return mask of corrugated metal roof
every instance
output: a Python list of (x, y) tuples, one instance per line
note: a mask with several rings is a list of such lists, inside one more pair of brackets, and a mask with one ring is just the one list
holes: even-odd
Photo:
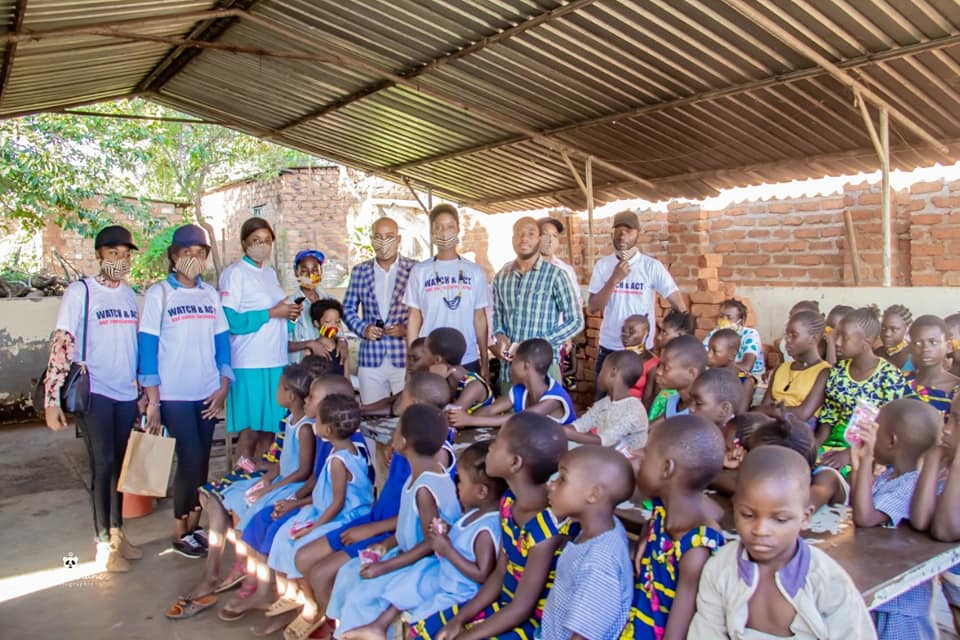
[[(704, 197), (724, 187), (877, 168), (878, 163), (849, 83), (817, 65), (819, 55), (891, 106), (892, 166), (905, 168), (960, 158), (960, 4), (953, 0), (511, 0), (222, 0), (218, 1), (0, 0), (0, 23), (13, 30), (23, 4), (21, 32), (37, 32), (34, 39), (19, 39), (2, 75), (0, 116), (137, 93), (187, 112), (397, 180), (407, 178), (419, 187), (490, 212), (563, 205), (583, 207), (583, 198), (559, 151), (567, 151), (582, 172), (584, 157), (592, 155), (596, 199)], [(210, 41), (222, 49), (179, 47), (171, 37)], [(930, 139), (947, 146), (938, 151)]]

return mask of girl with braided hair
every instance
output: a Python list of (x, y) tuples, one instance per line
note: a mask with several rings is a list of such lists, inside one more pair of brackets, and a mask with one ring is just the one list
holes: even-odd
[(826, 323), (820, 313), (810, 310), (802, 310), (793, 314), (787, 324), (784, 340), (789, 360), (780, 365), (774, 372), (764, 398), (758, 410), (772, 416), (788, 413), (798, 422), (810, 421), (819, 411), (823, 403), (826, 383), (831, 367), (820, 355), (819, 347)]
[(837, 352), (840, 360), (830, 371), (825, 385), (825, 398), (816, 429), (816, 438), (822, 457), (823, 464), (848, 472), (850, 459), (849, 445), (844, 438), (845, 429), (859, 397), (878, 408), (905, 395), (909, 389), (900, 370), (894, 365), (876, 355), (872, 347), (881, 332), (879, 312), (875, 307), (858, 309), (846, 315), (834, 333)]
[(910, 389), (907, 396), (932, 405), (946, 418), (950, 411), (951, 402), (960, 389), (960, 378), (945, 370), (945, 360), (949, 349), (946, 324), (938, 316), (924, 315), (917, 318), (912, 324), (909, 331), (911, 358), (915, 365), (915, 370), (906, 374), (906, 379)]
[(740, 347), (736, 360), (737, 368), (759, 379), (764, 375), (766, 370), (763, 351), (760, 336), (756, 329), (745, 326), (748, 312), (745, 304), (740, 300), (732, 298), (721, 303), (716, 328), (710, 332), (704, 341), (704, 348), (709, 350), (709, 340), (718, 329), (729, 328), (735, 330), (740, 337)]
[(882, 344), (876, 351), (877, 355), (887, 360), (905, 373), (914, 370), (914, 366), (911, 357), (910, 343), (907, 338), (912, 319), (912, 312), (902, 304), (895, 304), (888, 307), (884, 312), (882, 317), (880, 337)]

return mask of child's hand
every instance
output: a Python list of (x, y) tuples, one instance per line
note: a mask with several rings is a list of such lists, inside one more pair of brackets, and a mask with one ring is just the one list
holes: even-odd
[(864, 420), (857, 423), (857, 434), (860, 440), (860, 444), (856, 448), (864, 454), (872, 454), (876, 443), (878, 429), (879, 427), (877, 421), (868, 421)]
[(295, 506), (296, 500), (292, 498), (288, 498), (274, 503), (274, 508), (272, 514), (273, 519), (277, 520), (284, 515), (292, 510)]
[(848, 449), (829, 451), (823, 455), (821, 462), (824, 466), (828, 466), (838, 470), (851, 463), (851, 451)]
[(361, 566), (359, 574), (363, 579), (373, 579), (381, 576), (389, 572), (384, 563), (382, 562), (372, 562)]
[[(350, 546), (368, 538), (372, 536), (368, 532), (370, 524), (364, 524), (345, 530), (340, 536), (341, 543), (345, 546)], [(381, 545), (373, 545), (377, 547)]]
[(453, 640), (463, 632), (463, 625), (454, 620), (452, 620), (442, 628), (435, 637), (435, 640)]
[(454, 428), (459, 428), (467, 425), (468, 415), (461, 406), (452, 406), (445, 411), (449, 425)]

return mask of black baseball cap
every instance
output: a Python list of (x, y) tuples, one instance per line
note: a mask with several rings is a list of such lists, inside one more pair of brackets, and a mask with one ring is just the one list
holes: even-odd
[(171, 245), (178, 247), (182, 247), (201, 246), (210, 249), (210, 245), (205, 230), (198, 225), (192, 224), (187, 224), (176, 229), (173, 235)]
[(556, 228), (559, 233), (564, 233), (564, 225), (559, 219), (547, 216), (549, 217), (540, 218), (537, 222), (541, 228), (546, 224), (552, 224)]
[(638, 231), (640, 228), (638, 217), (632, 210), (625, 210), (616, 214), (613, 220), (612, 227), (614, 228), (618, 226), (625, 226)]
[(104, 228), (98, 232), (95, 238), (95, 250), (104, 247), (126, 246), (133, 250), (139, 250), (133, 241), (131, 233), (124, 227), (117, 225), (112, 225)]

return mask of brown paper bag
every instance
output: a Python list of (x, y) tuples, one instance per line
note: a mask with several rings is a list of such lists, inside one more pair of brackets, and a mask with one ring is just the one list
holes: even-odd
[(130, 435), (118, 482), (119, 491), (132, 494), (165, 498), (174, 454), (175, 439), (133, 430)]

